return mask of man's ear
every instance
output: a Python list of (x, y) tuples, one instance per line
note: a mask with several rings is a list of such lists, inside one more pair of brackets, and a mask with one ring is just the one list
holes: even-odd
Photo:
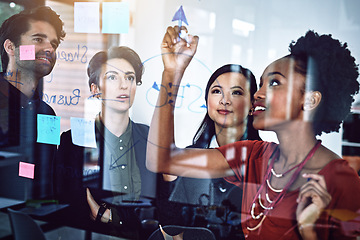
[(309, 111), (315, 109), (320, 103), (322, 98), (322, 94), (318, 91), (310, 91), (305, 93), (305, 100), (303, 106), (303, 110), (305, 111)]
[(90, 85), (92, 96), (98, 98), (102, 97), (99, 95), (101, 95), (99, 87), (94, 83), (91, 83), (91, 87)]
[(11, 40), (7, 39), (6, 39), (3, 46), (4, 46), (5, 51), (10, 55), (14, 56), (15, 54), (15, 45)]

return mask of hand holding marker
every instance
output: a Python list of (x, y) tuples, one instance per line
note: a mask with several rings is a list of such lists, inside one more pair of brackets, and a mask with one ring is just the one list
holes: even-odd
[[(189, 25), (186, 18), (184, 11), (182, 6), (180, 6), (180, 7), (173, 17), (172, 21), (178, 21), (178, 25), (180, 30), (182, 26), (182, 22), (186, 23), (186, 25)], [(188, 34), (186, 30), (181, 30), (179, 34), (179, 38), (180, 38), (184, 40), (188, 43), (186, 44), (189, 45), (189, 39)]]

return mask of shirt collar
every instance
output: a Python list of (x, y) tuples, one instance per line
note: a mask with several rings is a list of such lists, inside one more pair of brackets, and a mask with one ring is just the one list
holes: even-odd
[(210, 148), (215, 148), (219, 147), (218, 143), (216, 139), (216, 135), (214, 135), (211, 140), (209, 147)]
[[(95, 124), (100, 133), (104, 139), (111, 147), (115, 148), (120, 144), (123, 146), (127, 146), (130, 144), (130, 140), (132, 135), (132, 122), (133, 121), (129, 120), (129, 123), (125, 131), (122, 135), (118, 137), (111, 133), (102, 122), (99, 117), (99, 115), (96, 117)], [(103, 131), (100, 130), (103, 129)]]

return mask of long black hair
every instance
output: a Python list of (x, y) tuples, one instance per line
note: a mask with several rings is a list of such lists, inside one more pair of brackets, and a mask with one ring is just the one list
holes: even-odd
[[(250, 88), (250, 93), (251, 101), (255, 100), (254, 99), (254, 94), (257, 90), (256, 80), (254, 75), (249, 69), (245, 68), (240, 65), (236, 64), (227, 64), (217, 69), (211, 76), (207, 84), (205, 92), (205, 100), (207, 105), (208, 95), (210, 87), (215, 80), (221, 75), (225, 73), (231, 72), (235, 72), (244, 75), (249, 82)], [(193, 139), (193, 147), (202, 147), (209, 148), (212, 137), (216, 134), (214, 121), (209, 117), (208, 111), (206, 114), (202, 122)], [(261, 140), (256, 129), (255, 130), (252, 124), (253, 122), (253, 116), (248, 116), (247, 126), (244, 135), (238, 140), (243, 140), (247, 139), (252, 140)]]

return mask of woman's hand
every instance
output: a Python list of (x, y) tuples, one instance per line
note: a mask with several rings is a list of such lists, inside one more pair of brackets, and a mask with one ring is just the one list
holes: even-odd
[(196, 52), (199, 38), (198, 36), (186, 35), (188, 36), (180, 39), (180, 32), (183, 31), (188, 32), (185, 26), (182, 26), (181, 29), (177, 26), (173, 27), (169, 26), (166, 32), (161, 45), (162, 57), (164, 65), (164, 71), (178, 71), (183, 72), (189, 64)]
[[(87, 188), (86, 190), (87, 194), (87, 201), (89, 205), (91, 211), (90, 214), (90, 218), (93, 220), (95, 220), (100, 207), (94, 199), (90, 192), (91, 191)], [(101, 222), (108, 223), (110, 218), (110, 209), (106, 209), (106, 210), (101, 218)]]
[(296, 216), (300, 232), (302, 235), (308, 233), (314, 234), (314, 224), (319, 217), (323, 209), (329, 204), (331, 200), (331, 196), (328, 192), (324, 176), (317, 174), (303, 174), (303, 177), (311, 180), (309, 181), (300, 188), (300, 192), (297, 200), (298, 204), (296, 212)]

